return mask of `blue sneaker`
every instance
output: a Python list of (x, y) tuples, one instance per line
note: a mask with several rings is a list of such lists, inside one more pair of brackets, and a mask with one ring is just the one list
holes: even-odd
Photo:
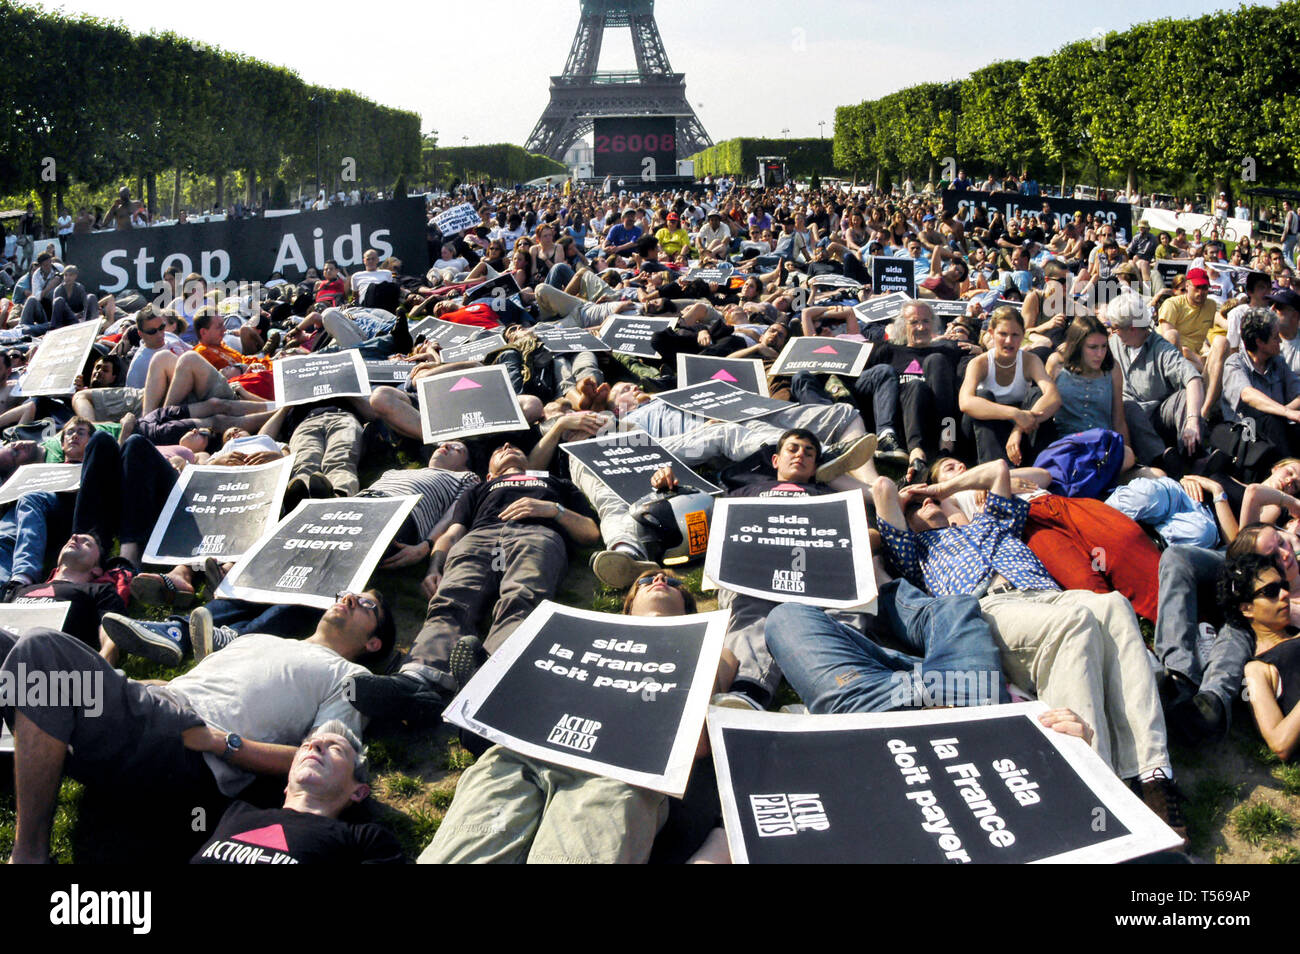
[(103, 618), (102, 624), (108, 636), (123, 652), (169, 666), (177, 666), (182, 662), (190, 644), (187, 621), (174, 618), (159, 622), (140, 621), (115, 613), (107, 613)]

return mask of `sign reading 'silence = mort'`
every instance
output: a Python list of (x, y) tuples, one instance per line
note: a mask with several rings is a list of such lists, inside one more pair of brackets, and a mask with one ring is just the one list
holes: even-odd
[(674, 617), (637, 617), (580, 610), (548, 601), (542, 603), (481, 668), (448, 707), (443, 718), (526, 756), (677, 796), (685, 792), (721, 652), (727, 613), (717, 612)]
[(562, 443), (561, 449), (583, 464), (607, 487), (630, 505), (651, 492), (650, 476), (662, 466), (672, 465), (680, 490), (719, 494), (722, 489), (701, 477), (664, 448), (645, 431), (631, 430), (580, 441)]
[(472, 204), (468, 203), (462, 203), (438, 214), (434, 219), (434, 224), (445, 238), (453, 236), (468, 229), (476, 228), (481, 222), (481, 217)]
[(99, 321), (80, 323), (49, 331), (40, 339), (35, 353), (21, 379), (20, 389), (22, 396), (65, 395), (73, 392), (76, 378), (81, 373), (98, 333)]
[(792, 375), (802, 371), (856, 377), (862, 372), (873, 346), (870, 342), (860, 342), (839, 338), (801, 336), (790, 339), (772, 367), (772, 375)]
[(82, 464), (27, 464), (19, 467), (0, 487), (0, 505), (7, 505), (27, 493), (46, 492), (63, 492), (76, 490), (80, 487)]
[(682, 387), (713, 381), (723, 382), (764, 397), (770, 396), (766, 371), (760, 359), (742, 359), (678, 353), (677, 380)]
[(901, 293), (911, 298), (916, 295), (916, 274), (913, 260), (888, 256), (872, 256), (871, 269), (873, 291), (878, 294)]
[(431, 444), (452, 438), (473, 436), (505, 431), (525, 430), (529, 427), (510, 384), (505, 367), (498, 365), (421, 378), (417, 388), (424, 443)]
[(553, 326), (536, 326), (532, 329), (547, 351), (556, 354), (587, 352), (606, 352), (612, 350), (611, 346), (600, 338), (585, 329)]
[(224, 562), (236, 560), (255, 544), (278, 519), (293, 460), (293, 454), (267, 464), (240, 467), (191, 465), (185, 468), (171, 490), (147, 543), (143, 559), (150, 563), (170, 565), (202, 561), (210, 556)]
[(813, 497), (722, 498), (715, 502), (708, 550), (705, 561), (705, 575), (722, 587), (764, 599), (844, 609), (867, 606), (877, 597), (863, 496), (853, 491)]
[(502, 334), (492, 333), (471, 339), (459, 344), (445, 346), (439, 350), (444, 363), (463, 361), (484, 361), (488, 356), (509, 347)]
[(362, 592), (392, 537), (420, 498), (413, 495), (393, 497), (339, 498), (323, 500), (306, 500), (264, 535), (234, 566), (217, 590), (219, 597), (266, 603), (287, 603), (329, 609), (340, 591)]
[(651, 340), (655, 334), (673, 327), (676, 319), (668, 318), (651, 318), (636, 316), (615, 315), (608, 319), (600, 329), (599, 336), (611, 347), (614, 352), (633, 356), (657, 359), (661, 357), (652, 345)]
[(869, 324), (894, 320), (902, 311), (903, 307), (913, 300), (910, 296), (900, 293), (894, 293), (882, 296), (875, 296), (855, 306), (854, 310), (860, 323)]
[(674, 390), (656, 395), (658, 399), (686, 413), (707, 419), (736, 422), (762, 417), (793, 406), (791, 403), (755, 394), (741, 389), (730, 383), (715, 380)]
[[(709, 734), (732, 861), (738, 863), (1113, 863), (1176, 847), (1182, 842), (1082, 740), (1046, 728), (1037, 720), (1048, 706), (1036, 703), (848, 714), (794, 715), (710, 708)], [(913, 680), (913, 672), (899, 672), (898, 679)]]
[(341, 397), (368, 397), (371, 391), (365, 362), (359, 350), (349, 349), (334, 353), (321, 353), (290, 357), (275, 361), (273, 365), (274, 384), (278, 405), (282, 407)]

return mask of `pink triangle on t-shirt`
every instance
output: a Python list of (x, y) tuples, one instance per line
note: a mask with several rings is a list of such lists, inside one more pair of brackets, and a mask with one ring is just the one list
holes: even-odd
[(839, 354), (834, 347), (829, 345), (825, 345), (814, 350), (813, 353), (818, 354), (823, 354), (827, 353), (832, 354)]
[(737, 379), (724, 369), (720, 369), (710, 377), (713, 379), (721, 380), (725, 382), (737, 382)]
[(253, 830), (232, 836), (235, 840), (276, 850), (288, 852), (288, 848), (282, 825), (276, 824)]
[(804, 488), (796, 484), (787, 482), (776, 485), (772, 490), (787, 491), (804, 492)]
[(472, 380), (466, 377), (462, 377), (457, 383), (450, 388), (451, 392), (464, 390), (481, 388), (482, 386), (476, 383)]
[(913, 359), (906, 368), (903, 373), (906, 374), (922, 374), (923, 370), (916, 359)]

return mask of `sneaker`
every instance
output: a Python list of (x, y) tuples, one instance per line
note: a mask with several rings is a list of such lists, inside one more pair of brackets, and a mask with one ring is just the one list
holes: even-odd
[(877, 435), (877, 445), (875, 456), (884, 459), (905, 462), (908, 456), (907, 452), (901, 448), (893, 431), (888, 431)]
[(780, 707), (779, 712), (785, 714), (804, 715), (808, 715), (809, 711), (806, 705), (800, 704), (787, 704)]
[(284, 492), (282, 513), (288, 515), (304, 500), (313, 497), (307, 475), (299, 475), (292, 478), (288, 483)]
[(865, 464), (872, 460), (877, 446), (876, 435), (868, 434), (851, 441), (844, 441), (824, 448), (816, 473), (816, 482), (825, 483)]
[(458, 690), (462, 690), (486, 660), (487, 654), (479, 637), (472, 635), (467, 635), (458, 640), (451, 652), (449, 665), (451, 674), (456, 683)]
[(334, 487), (323, 472), (314, 472), (308, 476), (307, 480), (310, 497), (317, 499), (327, 499), (337, 495)]
[(743, 692), (715, 693), (710, 700), (710, 706), (755, 711), (764, 711), (763, 707), (755, 700)]
[(377, 721), (391, 724), (403, 722), (415, 728), (433, 727), (439, 724), (443, 711), (450, 700), (443, 691), (415, 674), (400, 672), (393, 676), (361, 675), (353, 680), (350, 702), (359, 712)]
[(1139, 794), (1144, 803), (1182, 839), (1184, 846), (1187, 842), (1187, 827), (1182, 808), (1184, 797), (1175, 784), (1163, 771), (1158, 769), (1153, 779), (1139, 783)]
[(615, 589), (625, 589), (641, 576), (647, 573), (661, 572), (661, 568), (656, 563), (646, 560), (638, 560), (627, 552), (616, 550), (604, 550), (593, 555), (590, 562), (590, 567), (598, 579), (605, 585)]
[(123, 652), (169, 666), (177, 666), (182, 662), (189, 642), (188, 624), (181, 620), (171, 619), (160, 622), (150, 622), (137, 620), (115, 613), (108, 613), (103, 616), (102, 624), (108, 636)]
[(189, 619), (189, 631), (196, 665), (209, 655), (224, 648), (240, 635), (230, 626), (215, 626), (210, 612), (204, 607), (198, 607), (191, 612)]

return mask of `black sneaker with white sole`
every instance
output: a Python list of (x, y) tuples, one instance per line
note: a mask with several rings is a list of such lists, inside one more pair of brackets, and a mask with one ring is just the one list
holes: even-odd
[(449, 666), (451, 674), (456, 683), (458, 690), (462, 690), (486, 660), (487, 654), (481, 639), (473, 635), (467, 635), (460, 638), (454, 646), (451, 652)]
[(187, 622), (174, 617), (161, 622), (140, 621), (115, 613), (106, 613), (101, 623), (107, 635), (123, 652), (169, 666), (180, 665), (190, 642)]
[(350, 700), (353, 707), (363, 714), (378, 722), (391, 725), (404, 723), (416, 729), (439, 725), (443, 711), (450, 700), (448, 695), (419, 676), (404, 671), (392, 676), (364, 675), (356, 676), (351, 687)]

